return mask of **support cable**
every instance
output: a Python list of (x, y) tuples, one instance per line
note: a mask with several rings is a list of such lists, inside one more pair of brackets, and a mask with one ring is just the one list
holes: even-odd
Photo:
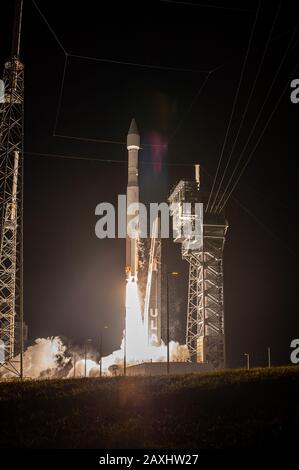
[[(227, 201), (226, 195), (228, 191), (229, 187), (238, 168), (241, 162), (243, 156), (252, 137), (267, 102), (272, 91), (274, 85), (291, 46), (297, 30), (299, 26), (299, 23), (296, 29), (294, 30), (290, 41), (286, 49), (282, 59), (272, 81), (265, 98), (248, 138), (242, 151), (237, 161), (233, 171), (222, 195), (216, 207), (215, 212), (223, 210), (221, 209), (226, 205), (226, 201), (223, 205), (222, 203), (223, 200)], [(277, 107), (289, 83), (287, 85), (278, 99), (277, 103), (266, 124), (258, 140), (258, 141), (244, 166), (245, 168), (241, 170), (242, 174), (247, 166), (265, 131), (276, 110)], [(297, 63), (293, 71), (295, 72), (298, 65)], [(235, 188), (236, 184), (232, 187)]]
[(251, 90), (244, 112), (243, 111), (242, 117), (235, 139), (230, 153), (220, 182), (218, 186), (218, 190), (217, 191), (210, 209), (212, 212), (215, 205), (226, 174), (237, 144), (241, 130), (243, 126), (253, 96), (264, 62), (265, 57), (267, 53), (268, 49), (277, 20), (278, 16), (281, 6), (279, 3), (269, 34), (259, 65), (253, 84)]
[(251, 32), (245, 57), (242, 68), (238, 85), (234, 99), (232, 108), (225, 136), (223, 143), (221, 152), (216, 171), (211, 190), (206, 207), (206, 211), (208, 211), (210, 203), (216, 182), (220, 168), (223, 155), (230, 130), (231, 125), (236, 106), (238, 99), (242, 81), (247, 63), (247, 61), (257, 22), (261, 5), (261, 0), (260, 0), (256, 13)]

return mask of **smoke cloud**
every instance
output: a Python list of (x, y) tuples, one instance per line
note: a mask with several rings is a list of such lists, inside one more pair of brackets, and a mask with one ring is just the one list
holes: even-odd
[[(33, 345), (28, 347), (24, 353), (23, 358), (24, 376), (34, 379), (45, 377), (54, 377), (60, 376), (71, 359), (65, 356), (66, 347), (59, 337), (49, 337), (47, 338), (40, 338), (36, 339)], [(3, 368), (0, 371), (0, 376), (3, 378), (13, 377), (15, 374)], [(18, 362), (21, 357), (17, 356), (15, 358), (15, 368), (19, 367)]]
[[(75, 354), (68, 350), (59, 337), (37, 338), (33, 345), (29, 346), (24, 353), (23, 364), (24, 362), (24, 377), (33, 379), (52, 378), (60, 378), (85, 377), (85, 364), (84, 353), (77, 350)], [(124, 363), (124, 339), (120, 348), (109, 355), (102, 358), (102, 376), (108, 376), (113, 375), (122, 371)], [(144, 353), (142, 360), (132, 357), (127, 357), (127, 366), (137, 364), (143, 362), (162, 362), (166, 361), (166, 345), (162, 344), (160, 347), (149, 346)], [(177, 361), (184, 362), (189, 359), (189, 355), (187, 347), (176, 342), (171, 341), (169, 347), (171, 361)], [(101, 368), (99, 363), (87, 356), (86, 365), (86, 377), (99, 377)], [(0, 378), (5, 379), (16, 377), (14, 373), (2, 368), (0, 371)], [(19, 355), (14, 360), (19, 361)]]

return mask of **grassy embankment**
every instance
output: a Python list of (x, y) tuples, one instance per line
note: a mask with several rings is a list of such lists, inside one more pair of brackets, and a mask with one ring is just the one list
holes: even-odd
[(280, 367), (270, 369), (230, 370), (199, 375), (152, 377), (52, 380), (0, 383), (0, 447), (55, 448), (164, 448), (207, 448), (269, 446), (297, 446), (299, 423), (299, 367)]

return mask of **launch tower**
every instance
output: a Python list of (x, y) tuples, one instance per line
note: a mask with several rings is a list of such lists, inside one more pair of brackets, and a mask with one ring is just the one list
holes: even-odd
[(0, 345), (1, 349), (0, 366), (22, 377), (23, 369), (22, 361), (23, 351), (23, 105), (24, 83), (24, 68), (19, 58), (22, 12), (23, 0), (16, 0), (16, 6), (11, 57), (9, 61), (5, 63), (3, 76), (4, 88), (4, 95), (1, 100), (0, 107), (0, 231)]
[(207, 196), (200, 188), (199, 166), (196, 164), (196, 177), (194, 181), (180, 181), (173, 190), (169, 198), (169, 202), (174, 204), (176, 213), (173, 213), (174, 219), (180, 225), (189, 220), (194, 220), (194, 211), (184, 214), (183, 203), (188, 202), (192, 205), (198, 202), (203, 204), (203, 222), (201, 242), (201, 246), (194, 249), (184, 235), (178, 236), (174, 241), (182, 244), (182, 258), (188, 262), (189, 268), (188, 302), (187, 315), (186, 342), (192, 362), (209, 362), (215, 367), (225, 367), (225, 342), (223, 288), (223, 249), (228, 226), (223, 213), (216, 214), (205, 211)]

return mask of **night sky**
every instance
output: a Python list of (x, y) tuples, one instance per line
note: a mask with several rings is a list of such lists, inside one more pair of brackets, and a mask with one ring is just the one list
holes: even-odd
[[(123, 325), (125, 240), (100, 240), (95, 237), (95, 206), (102, 201), (116, 203), (118, 194), (125, 194), (127, 174), (125, 141), (131, 118), (135, 117), (141, 133), (140, 171), (141, 199), (146, 202), (165, 201), (173, 185), (181, 179), (193, 178), (193, 163), (201, 163), (203, 184), (209, 191), (215, 174), (259, 2), (191, 2), (169, 1), (115, 2), (96, 2), (35, 1), (48, 23), (43, 19), (32, 1), (25, 0), (21, 55), (25, 68), (25, 197), (24, 230), (25, 320), (29, 327), (30, 341), (42, 336), (60, 335), (77, 344), (90, 337), (97, 343), (103, 325), (110, 325), (105, 331), (104, 354), (119, 347)], [(243, 352), (250, 352), (253, 365), (266, 365), (267, 347), (271, 345), (274, 364), (289, 363), (290, 340), (299, 337), (297, 290), (297, 174), (299, 105), (290, 103), (290, 77), (299, 78), (299, 11), (294, 2), (262, 2), (219, 175), (222, 174), (247, 103), (272, 26), (273, 30), (265, 58), (225, 181), (229, 178), (270, 89), (269, 97), (243, 158), (243, 164), (254, 148), (281, 95), (281, 99), (226, 209), (229, 230), (224, 254), (225, 310), (228, 365), (235, 366), (244, 365)], [(163, 244), (163, 264), (182, 273), (171, 285), (172, 337), (184, 341), (187, 302), (187, 264), (180, 259), (180, 247), (168, 241)], [(12, 1), (1, 4), (0, 54), (1, 74), (4, 62), (10, 56), (10, 34), (13, 14)], [(151, 147), (151, 143), (167, 143), (167, 148)], [(277, 81), (269, 89), (278, 69)]]

